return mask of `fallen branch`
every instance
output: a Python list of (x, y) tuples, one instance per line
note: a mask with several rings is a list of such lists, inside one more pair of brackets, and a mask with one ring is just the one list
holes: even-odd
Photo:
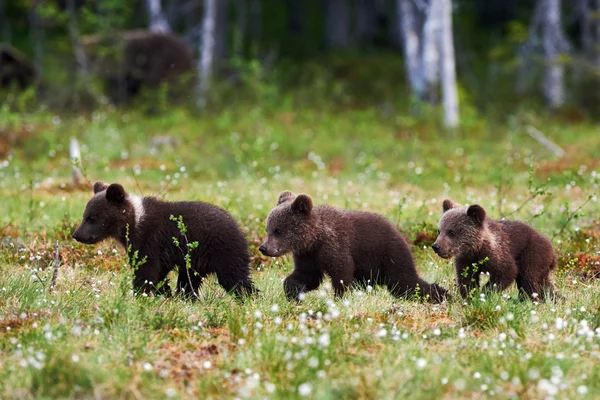
[(559, 158), (565, 155), (565, 151), (559, 146), (551, 141), (539, 130), (532, 126), (528, 125), (526, 128), (527, 133), (539, 143), (544, 147), (550, 151)]
[(55, 250), (55, 254), (54, 267), (53, 274), (50, 286), (49, 287), (49, 291), (52, 295), (54, 286), (55, 286), (58, 273), (58, 267), (60, 263), (59, 250), (58, 240), (56, 243)]

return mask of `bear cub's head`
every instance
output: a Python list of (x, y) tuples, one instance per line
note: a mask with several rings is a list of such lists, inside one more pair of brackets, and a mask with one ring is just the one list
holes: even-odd
[(482, 232), (485, 228), (486, 211), (479, 205), (472, 205), (468, 207), (461, 206), (452, 202), (451, 200), (446, 199), (443, 203), (443, 215), (439, 223), (438, 236), (432, 247), (436, 254), (445, 259), (454, 257), (460, 254), (478, 251), (484, 236)]
[(122, 229), (135, 218), (135, 208), (124, 189), (120, 184), (114, 183), (110, 185), (102, 182), (96, 182), (94, 185), (94, 197), (87, 203), (80, 226), (76, 229), (72, 236), (76, 241), (86, 244), (94, 244), (110, 237), (117, 237)]
[(310, 246), (315, 236), (315, 229), (312, 214), (313, 205), (311, 197), (306, 194), (295, 195), (289, 191), (284, 191), (279, 196), (276, 207), (271, 210), (267, 218), (266, 227), (267, 236), (259, 248), (262, 254), (272, 257), (278, 257), (290, 252), (302, 251)]

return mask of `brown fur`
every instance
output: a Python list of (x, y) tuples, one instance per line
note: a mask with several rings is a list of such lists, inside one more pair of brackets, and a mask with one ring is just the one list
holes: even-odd
[[(177, 92), (175, 85), (179, 90), (190, 86), (188, 82), (177, 82), (188, 75), (192, 75), (195, 69), (192, 51), (182, 39), (173, 34), (140, 30), (123, 32), (109, 37), (100, 37), (94, 36), (86, 38), (82, 41), (91, 55), (93, 68), (104, 80), (107, 93), (113, 103), (121, 104), (126, 102), (145, 88), (158, 88), (163, 82), (168, 83), (173, 91)], [(101, 50), (100, 46), (113, 51), (109, 55), (100, 57)]]
[(269, 214), (266, 225), (267, 235), (259, 250), (267, 256), (276, 257), (292, 252), (294, 260), (294, 272), (283, 281), (286, 297), (298, 299), (300, 293), (316, 289), (321, 283), (325, 274), (330, 276), (336, 297), (342, 296), (348, 287), (355, 282), (362, 284), (385, 284), (393, 295), (400, 297), (414, 294), (419, 286), (420, 294), (434, 302), (442, 301), (447, 291), (435, 284), (429, 284), (418, 276), (408, 245), (396, 227), (381, 216), (373, 213), (341, 210), (328, 206), (318, 206), (313, 208), (312, 199), (306, 193), (297, 196), (286, 190), (280, 195), (276, 206)]
[[(439, 235), (432, 246), (435, 252), (443, 258), (455, 258), (456, 273), (460, 292), (463, 297), (467, 297), (472, 289), (479, 287), (480, 272), (488, 273), (490, 278), (484, 288), (502, 291), (516, 281), (521, 297), (525, 294), (531, 298), (536, 292), (539, 299), (544, 299), (545, 295), (552, 292), (553, 288), (550, 278), (550, 272), (556, 267), (556, 258), (552, 244), (548, 239), (523, 222), (491, 219), (487, 217), (484, 208), (479, 205), (472, 205), (468, 207), (462, 207), (449, 200), (444, 200), (443, 205), (444, 213), (439, 224)], [(484, 262), (485, 257), (489, 260)]]
[[(201, 202), (164, 202), (152, 197), (137, 198), (126, 193), (122, 185), (97, 182), (94, 186), (94, 197), (87, 203), (82, 222), (73, 234), (73, 238), (82, 243), (93, 244), (110, 237), (114, 238), (126, 249), (131, 260), (135, 252), (138, 251), (138, 261), (146, 258), (146, 262), (134, 270), (133, 285), (135, 289), (170, 295), (170, 291), (166, 279), (168, 273), (175, 268), (179, 270), (178, 291), (185, 295), (190, 295), (197, 292), (203, 278), (210, 273), (215, 273), (219, 283), (226, 291), (239, 295), (244, 295), (255, 291), (250, 276), (249, 262), (250, 258), (247, 240), (235, 221), (226, 211), (214, 205)], [(181, 234), (176, 221), (169, 219), (172, 214), (176, 219), (181, 215), (187, 230), (185, 237)], [(184, 258), (186, 251), (191, 254), (191, 269), (187, 271)], [(199, 245), (196, 249), (188, 250), (185, 243), (192, 243), (197, 241)], [(179, 245), (174, 244), (173, 238), (177, 238)]]
[(9, 88), (14, 85), (15, 86), (22, 90), (36, 81), (36, 74), (33, 66), (26, 56), (16, 49), (9, 45), (5, 44), (0, 44), (0, 88)]

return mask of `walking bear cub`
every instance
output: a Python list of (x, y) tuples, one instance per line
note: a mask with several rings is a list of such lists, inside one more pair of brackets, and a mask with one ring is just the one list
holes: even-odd
[(292, 251), (294, 262), (294, 272), (284, 280), (284, 289), (288, 299), (298, 299), (300, 294), (318, 288), (326, 273), (331, 279), (336, 297), (342, 296), (348, 287), (354, 282), (365, 284), (385, 284), (393, 295), (400, 297), (418, 293), (432, 302), (441, 302), (447, 294), (446, 290), (435, 284), (429, 284), (418, 276), (408, 245), (396, 227), (381, 216), (373, 213), (341, 210), (328, 206), (313, 206), (311, 197), (305, 194), (295, 195), (289, 191), (284, 191), (279, 197), (276, 207), (269, 213), (266, 224), (267, 236), (259, 249), (265, 256), (278, 257)]
[[(165, 202), (152, 197), (140, 197), (126, 193), (122, 185), (97, 182), (94, 186), (94, 196), (86, 205), (82, 223), (73, 234), (73, 239), (86, 244), (94, 244), (110, 237), (114, 238), (127, 250), (130, 261), (137, 251), (137, 260), (146, 260), (134, 270), (133, 288), (137, 291), (146, 291), (167, 296), (171, 295), (166, 276), (172, 270), (178, 268), (177, 292), (187, 296), (197, 292), (203, 278), (210, 273), (215, 273), (219, 283), (226, 291), (236, 295), (246, 295), (255, 291), (250, 275), (249, 263), (250, 259), (247, 240), (235, 221), (226, 211), (214, 205), (201, 202)], [(171, 216), (177, 219), (181, 218), (187, 230), (184, 238), (176, 221)], [(191, 270), (186, 269), (184, 256), (188, 251), (191, 257)], [(187, 243), (198, 242), (198, 247), (194, 249), (188, 248)], [(178, 245), (174, 243), (173, 237), (177, 239)]]
[(484, 208), (479, 205), (472, 205), (468, 207), (462, 207), (449, 200), (443, 200), (443, 215), (439, 223), (439, 236), (431, 247), (442, 258), (455, 258), (455, 264), (459, 289), (462, 296), (467, 297), (472, 289), (479, 287), (479, 272), (489, 273), (489, 282), (483, 287), (502, 291), (516, 281), (522, 299), (524, 294), (533, 299), (542, 299), (554, 290), (550, 278), (550, 272), (556, 267), (556, 258), (552, 244), (548, 239), (523, 222), (491, 219), (487, 217)]

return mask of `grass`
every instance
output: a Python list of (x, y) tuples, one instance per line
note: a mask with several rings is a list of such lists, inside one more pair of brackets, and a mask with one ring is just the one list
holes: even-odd
[[(398, 113), (391, 116), (374, 107), (347, 111), (318, 107), (295, 107), (291, 99), (274, 108), (234, 104), (226, 110), (197, 117), (179, 109), (153, 118), (131, 111), (104, 109), (79, 117), (55, 116), (47, 112), (15, 113), (5, 107), (0, 114), (0, 137), (9, 149), (0, 163), (0, 185), (3, 195), (0, 217), (0, 397), (5, 398), (379, 398), (486, 398), (599, 397), (600, 286), (595, 278), (600, 266), (597, 192), (600, 179), (597, 157), (600, 140), (595, 126), (548, 116), (518, 112), (507, 121), (493, 124), (475, 118), (456, 132), (443, 132), (431, 118), (418, 119)], [(78, 245), (70, 237), (92, 192), (71, 186), (68, 137), (77, 136), (82, 146), (83, 165), (87, 179), (121, 183), (131, 192), (174, 200), (204, 200), (226, 208), (239, 221), (251, 244), (253, 276), (261, 294), (242, 304), (227, 296), (211, 277), (205, 282), (197, 302), (132, 295), (124, 251), (111, 241), (94, 246)], [(396, 223), (409, 240), (421, 275), (453, 290), (454, 298), (442, 306), (396, 300), (383, 288), (353, 291), (339, 301), (333, 298), (329, 281), (299, 304), (286, 302), (281, 281), (294, 269), (290, 255), (276, 260), (261, 257), (257, 249), (263, 237), (265, 218), (282, 190), (311, 193), (316, 203), (379, 212)], [(480, 202), (492, 216), (506, 215), (527, 221), (553, 239), (561, 263), (553, 278), (564, 299), (541, 304), (518, 301), (515, 287), (501, 294), (483, 293), (464, 303), (453, 286), (453, 265), (431, 252), (444, 197), (462, 203)], [(568, 155), (558, 160), (526, 135), (524, 126), (533, 124), (565, 149)], [(54, 245), (58, 239), (61, 259), (56, 286), (50, 294)], [(156, 144), (156, 136), (177, 137), (172, 147)]]

